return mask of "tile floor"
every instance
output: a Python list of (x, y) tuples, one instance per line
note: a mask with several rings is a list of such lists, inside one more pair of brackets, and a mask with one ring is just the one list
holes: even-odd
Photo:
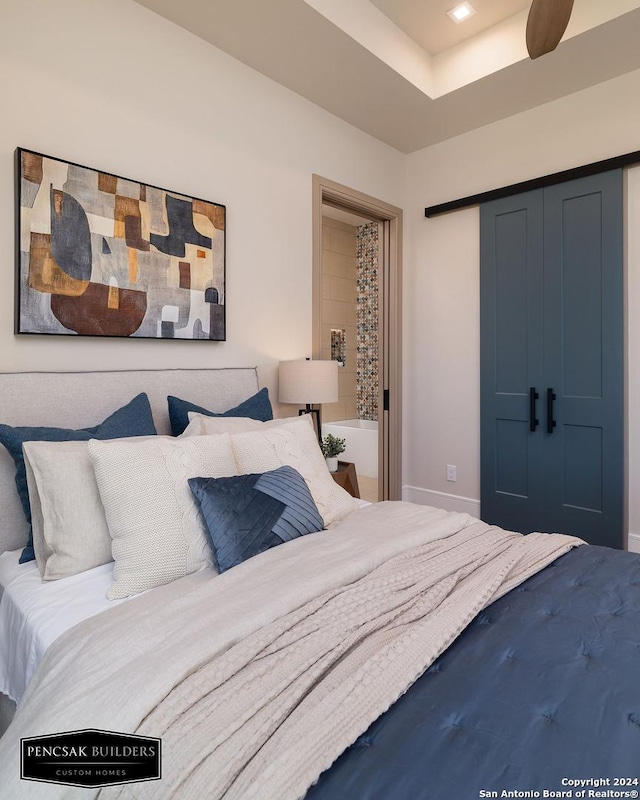
[(358, 483), (361, 499), (374, 503), (378, 501), (378, 480), (374, 478), (358, 475)]

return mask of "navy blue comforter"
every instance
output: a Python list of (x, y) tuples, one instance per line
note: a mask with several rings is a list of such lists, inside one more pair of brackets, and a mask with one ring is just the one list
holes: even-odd
[[(573, 550), (487, 608), (394, 706), (375, 722), (309, 791), (306, 800), (474, 800), (483, 797), (501, 797), (503, 791), (532, 792), (524, 797), (543, 797), (545, 792), (572, 791), (568, 780), (609, 780), (599, 789), (587, 787), (587, 791), (627, 792), (639, 790), (640, 770), (640, 556), (599, 547), (583, 546)], [(615, 779), (631, 779), (629, 786), (614, 785)], [(598, 796), (634, 797), (633, 793)]]

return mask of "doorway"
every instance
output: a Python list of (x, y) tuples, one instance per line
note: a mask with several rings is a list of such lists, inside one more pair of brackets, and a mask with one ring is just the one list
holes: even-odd
[(339, 361), (341, 395), (338, 403), (323, 407), (323, 430), (346, 440), (345, 460), (355, 463), (362, 497), (370, 501), (401, 498), (401, 265), (402, 211), (398, 208), (315, 175), (313, 182), (313, 357)]

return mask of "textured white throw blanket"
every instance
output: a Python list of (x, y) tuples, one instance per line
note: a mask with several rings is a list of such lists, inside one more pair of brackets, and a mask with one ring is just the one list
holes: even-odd
[(126, 731), (160, 737), (163, 741), (163, 780), (102, 789), (101, 798), (214, 798), (276, 800), (301, 797), (322, 772), (412, 684), (482, 608), (582, 541), (569, 536), (534, 534), (525, 537), (488, 526), (468, 516), (404, 503), (383, 503), (355, 512), (332, 530), (299, 539), (256, 557), (214, 579), (207, 570), (169, 584), (75, 627), (49, 650), (0, 746), (0, 798), (90, 797), (98, 792), (19, 781), (19, 737), (86, 728)]

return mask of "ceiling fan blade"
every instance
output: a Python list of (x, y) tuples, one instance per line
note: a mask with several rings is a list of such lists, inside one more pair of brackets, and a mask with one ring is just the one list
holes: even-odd
[(559, 43), (566, 29), (572, 12), (573, 0), (533, 0), (529, 13), (526, 30), (526, 43), (530, 57), (534, 59), (554, 50)]

